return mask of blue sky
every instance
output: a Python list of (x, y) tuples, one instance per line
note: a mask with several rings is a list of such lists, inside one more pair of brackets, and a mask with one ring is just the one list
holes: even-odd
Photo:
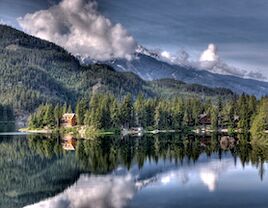
[[(226, 0), (222, 1), (210, 0), (116, 0), (98, 0), (99, 11), (113, 22), (122, 24), (126, 29), (135, 39), (139, 43), (149, 48), (159, 48), (173, 52), (184, 48), (190, 55), (192, 59), (196, 59), (202, 52), (210, 42), (217, 45), (220, 57), (227, 63), (241, 68), (259, 71), (268, 76), (268, 72), (267, 68), (268, 62), (268, 0)], [(41, 9), (46, 9), (59, 1), (56, 0), (0, 0), (0, 19), (5, 22), (19, 28), (16, 17), (24, 16), (27, 13), (32, 13)]]

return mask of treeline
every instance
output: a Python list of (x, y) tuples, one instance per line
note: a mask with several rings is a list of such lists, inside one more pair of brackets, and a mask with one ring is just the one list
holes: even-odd
[(60, 120), (65, 113), (72, 113), (72, 109), (71, 105), (67, 106), (67, 104), (65, 104), (62, 106), (61, 106), (58, 104), (55, 106), (51, 104), (41, 104), (37, 109), (35, 113), (34, 113), (30, 116), (28, 124), (29, 128), (42, 128), (47, 127), (52, 128), (56, 128), (60, 127)]
[[(134, 101), (131, 95), (127, 95), (121, 100), (116, 99), (113, 95), (107, 94), (95, 94), (88, 100), (83, 98), (77, 102), (75, 109), (67, 105), (61, 106), (58, 105), (54, 106), (50, 104), (41, 105), (34, 114), (30, 118), (29, 126), (34, 128), (47, 126), (52, 127), (56, 127), (60, 125), (59, 121), (63, 114), (67, 112), (72, 112), (76, 113), (78, 125), (85, 125), (92, 126), (98, 129), (103, 129), (140, 126), (146, 128), (169, 129), (183, 129), (186, 127), (196, 127), (201, 125), (200, 120), (200, 115), (205, 115), (211, 120), (211, 127), (215, 130), (219, 128), (239, 129), (242, 131), (249, 131), (251, 127), (259, 132), (264, 131), (267, 127), (267, 102), (268, 98), (263, 98), (258, 101), (254, 96), (250, 96), (243, 94), (228, 101), (222, 101), (221, 97), (218, 97), (217, 101), (212, 102), (211, 100), (203, 101), (195, 98), (185, 99), (178, 97), (172, 99), (150, 98), (146, 98), (140, 94)], [(259, 124), (262, 123), (261, 128)]]

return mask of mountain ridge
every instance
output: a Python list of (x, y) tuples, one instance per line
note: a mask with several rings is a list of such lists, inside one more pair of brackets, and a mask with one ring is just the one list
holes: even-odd
[(152, 55), (148, 52), (145, 53), (141, 50), (136, 53), (134, 58), (130, 61), (121, 59), (105, 62), (119, 71), (132, 71), (139, 75), (142, 78), (146, 80), (153, 80), (165, 78), (171, 78), (193, 84), (201, 84), (210, 87), (221, 87), (228, 88), (239, 94), (245, 93), (257, 96), (258, 97), (268, 95), (268, 82), (245, 78), (229, 75), (225, 75), (213, 73), (205, 70), (196, 69), (191, 66), (171, 64), (161, 60), (156, 55)]

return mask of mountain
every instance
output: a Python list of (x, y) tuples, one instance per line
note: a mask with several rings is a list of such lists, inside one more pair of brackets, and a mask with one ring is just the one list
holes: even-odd
[(245, 92), (245, 93), (254, 95), (258, 97), (268, 95), (268, 82), (254, 80), (252, 79), (245, 79), (234, 76), (228, 75), (224, 75), (212, 73), (204, 70), (199, 70), (194, 68), (190, 66), (178, 65), (174, 65), (163, 61), (159, 58), (158, 54), (145, 49), (140, 47), (137, 51), (134, 58), (130, 61), (123, 59), (117, 59), (106, 63), (113, 67), (118, 71), (130, 71), (135, 73), (145, 80), (153, 80), (166, 78), (170, 78), (182, 81), (186, 83), (194, 83), (204, 85), (209, 87), (213, 87), (228, 88), (239, 94)]
[[(0, 25), (0, 103), (11, 106), (18, 111), (31, 112), (39, 105), (46, 102), (57, 103), (66, 103), (74, 105), (77, 100), (82, 97), (88, 97), (94, 93), (110, 93), (120, 98), (129, 93), (136, 97), (139, 93), (143, 93), (147, 97), (156, 97), (160, 96), (171, 97), (175, 95), (189, 96), (210, 97), (221, 96), (230, 97), (234, 95), (231, 90), (221, 89), (216, 88), (214, 89), (198, 85), (189, 84), (171, 79), (165, 80), (145, 81), (132, 72), (119, 72), (115, 70), (110, 66), (102, 64), (81, 65), (77, 58), (68, 53), (66, 50), (50, 42), (39, 39), (7, 26)], [(154, 59), (147, 56), (146, 59), (150, 60), (152, 63), (156, 63)], [(144, 71), (138, 71), (138, 75), (143, 75)]]
[(7, 26), (0, 26), (0, 103), (5, 104), (12, 104), (15, 108), (24, 109), (28, 111), (32, 111), (40, 104), (44, 102), (61, 102), (74, 103), (80, 97), (88, 96), (93, 93), (100, 92), (106, 92), (122, 96), (129, 93), (136, 95), (141, 92), (148, 96), (153, 96), (151, 92), (143, 87), (147, 85), (146, 82), (133, 73), (129, 72), (118, 72), (109, 66), (97, 64), (86, 66), (82, 66), (77, 59), (62, 48), (54, 44), (28, 35), (22, 32)]

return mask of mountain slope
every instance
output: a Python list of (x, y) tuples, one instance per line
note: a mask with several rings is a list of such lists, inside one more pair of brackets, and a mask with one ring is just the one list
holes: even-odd
[(196, 96), (202, 97), (207, 96), (211, 97), (220, 95), (228, 97), (233, 96), (232, 91), (217, 89), (211, 89), (207, 87), (199, 86), (202, 90), (185, 83), (173, 80), (165, 81), (166, 80), (150, 81), (145, 81), (132, 72), (118, 72), (108, 65), (102, 64), (94, 64), (86, 66), (81, 65), (77, 59), (62, 48), (54, 44), (31, 36), (7, 26), (0, 25), (0, 103), (11, 105), (16, 109), (31, 112), (40, 104), (45, 102), (74, 104), (80, 97), (88, 97), (93, 93), (110, 93), (120, 98), (129, 93), (136, 97), (140, 92), (149, 97), (155, 97), (160, 96), (171, 97), (175, 95)]
[(79, 97), (88, 96), (95, 92), (106, 92), (122, 96), (128, 93), (135, 95), (141, 92), (149, 96), (153, 96), (149, 90), (142, 89), (147, 83), (134, 74), (129, 72), (122, 73), (114, 71), (111, 67), (104, 65), (99, 65), (81, 66), (78, 60), (62, 48), (54, 44), (31, 36), (7, 26), (0, 26), (0, 103), (11, 104), (16, 108), (24, 109), (29, 111), (33, 110), (36, 106), (43, 102), (61, 102), (74, 103)]
[(268, 82), (264, 82), (250, 79), (245, 79), (233, 76), (227, 75), (223, 75), (211, 73), (203, 70), (199, 70), (186, 66), (171, 65), (171, 64), (164, 62), (160, 60), (154, 55), (147, 53), (139, 52), (133, 60), (129, 61), (121, 59), (115, 60), (108, 63), (118, 71), (131, 71), (137, 74), (142, 78), (146, 80), (151, 80), (167, 78), (171, 78), (183, 81), (187, 83), (194, 83), (212, 87), (228, 88), (232, 90), (237, 93), (243, 93), (243, 92), (254, 95), (258, 97), (263, 96), (268, 94)]

